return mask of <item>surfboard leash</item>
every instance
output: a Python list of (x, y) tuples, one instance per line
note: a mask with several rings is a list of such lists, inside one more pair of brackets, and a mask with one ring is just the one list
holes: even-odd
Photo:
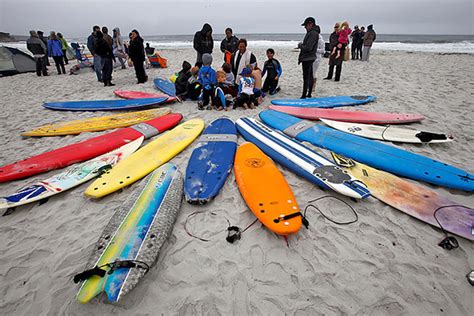
[(308, 203), (312, 203), (316, 202), (320, 200), (327, 199), (331, 198), (339, 201), (346, 205), (352, 212), (355, 216), (355, 219), (350, 221), (344, 222), (339, 222), (332, 219), (322, 212), (317, 206), (310, 204), (309, 204), (305, 207), (303, 216), (306, 218), (306, 213), (308, 209), (312, 207), (313, 208), (317, 210), (324, 218), (333, 223), (339, 225), (348, 225), (354, 223), (358, 221), (358, 215), (354, 208), (346, 202), (343, 200), (337, 197), (329, 195), (326, 195), (321, 197), (308, 201)]
[[(459, 244), (457, 240), (454, 236), (450, 236), (446, 230), (444, 228), (440, 222), (437, 217), (437, 212), (445, 208), (456, 207), (460, 207), (472, 210), (474, 211), (474, 209), (462, 205), (454, 204), (452, 205), (447, 205), (439, 207), (433, 212), (433, 216), (445, 236), (445, 238), (437, 245), (444, 249), (449, 250), (455, 249), (459, 247)], [(472, 230), (474, 230), (474, 227), (471, 227)]]
[[(100, 266), (96, 266), (91, 269), (86, 270), (80, 273), (75, 275), (73, 279), (74, 283), (78, 283), (82, 281), (85, 281), (94, 276), (104, 277), (107, 274), (112, 274), (115, 270), (123, 268), (140, 268), (145, 270), (145, 274), (149, 272), (150, 267), (147, 263), (139, 260), (118, 260), (118, 259), (113, 262), (104, 264)], [(108, 266), (109, 270), (102, 269)]]

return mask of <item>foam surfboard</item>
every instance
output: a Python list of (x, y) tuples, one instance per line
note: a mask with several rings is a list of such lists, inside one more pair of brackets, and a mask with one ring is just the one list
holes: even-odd
[(5, 182), (20, 179), (41, 173), (65, 167), (72, 164), (88, 160), (111, 151), (143, 136), (147, 139), (163, 132), (177, 125), (182, 118), (182, 114), (168, 114), (130, 127), (124, 128), (79, 142), (37, 155), (31, 157), (14, 163), (0, 167), (0, 182)]
[(205, 129), (200, 137), (196, 146), (192, 153), (188, 163), (185, 175), (184, 188), (185, 197), (187, 202), (193, 204), (205, 204), (217, 195), (224, 184), (228, 175), (231, 171), (237, 146), (237, 131), (233, 122), (227, 118), (221, 118), (214, 121)]
[(113, 167), (117, 163), (130, 155), (139, 148), (145, 137), (139, 137), (139, 138), (115, 150), (85, 162), (73, 165), (66, 170), (53, 176), (35, 183), (19, 190), (13, 194), (5, 197), (0, 197), (0, 208), (11, 208), (45, 199), (75, 187), (96, 177), (106, 170)]
[(326, 109), (305, 107), (289, 106), (280, 106), (270, 105), (269, 109), (289, 114), (300, 118), (313, 120), (324, 119), (328, 119), (338, 121), (359, 123), (372, 124), (403, 124), (417, 122), (425, 119), (425, 117), (419, 114), (396, 113), (378, 112), (356, 111), (348, 111), (333, 109)]
[(96, 117), (78, 120), (66, 122), (61, 122), (42, 126), (27, 132), (22, 133), (21, 136), (38, 137), (55, 136), (72, 135), (79, 134), (83, 132), (95, 132), (109, 129), (122, 128), (143, 122), (158, 117), (168, 114), (172, 111), (168, 108), (157, 108), (148, 110), (110, 115), (108, 116)]
[(315, 123), (297, 118), (290, 115), (266, 109), (259, 114), (260, 118), (266, 124), (284, 133), (301, 141), (306, 141), (316, 146), (330, 150), (378, 169), (384, 170), (394, 174), (446, 187), (467, 191), (474, 191), (474, 174), (468, 172), (439, 161), (372, 140), (341, 132), (322, 125), (316, 125)]
[(286, 180), (271, 160), (256, 146), (253, 143), (245, 142), (238, 147), (236, 154), (234, 166), (234, 171), (238, 187), (241, 194), (247, 205), (259, 220), (270, 230), (280, 235), (286, 236), (290, 234), (295, 233), (299, 230), (302, 224), (302, 217), (295, 197)]
[(167, 98), (166, 103), (168, 103), (176, 101), (176, 97), (172, 97), (166, 94), (162, 93), (153, 93), (140, 91), (124, 90), (115, 90), (114, 93), (117, 96), (126, 99), (133, 99), (154, 98), (163, 98), (163, 97)]
[(94, 198), (99, 198), (114, 192), (131, 184), (144, 177), (157, 168), (171, 159), (183, 150), (197, 138), (204, 128), (204, 121), (201, 119), (192, 119), (179, 125), (173, 129), (151, 141), (127, 158), (118, 163), (114, 168), (104, 173), (86, 189), (85, 195)]
[(387, 141), (409, 143), (443, 143), (452, 141), (454, 138), (450, 135), (428, 132), (393, 126), (381, 126), (364, 124), (341, 122), (323, 119), (321, 119), (322, 122), (331, 127), (343, 132), (367, 138)]
[(347, 106), (351, 106), (360, 105), (377, 100), (375, 96), (331, 96), (329, 97), (324, 97), (301, 99), (280, 99), (272, 100), (271, 103), (275, 105), (289, 106), (304, 107), (308, 107), (329, 108)]
[(343, 195), (358, 199), (365, 198), (371, 195), (365, 186), (360, 184), (358, 180), (324, 157), (319, 155), (303, 144), (285, 135), (270, 128), (257, 120), (250, 118), (240, 118), (236, 123), (239, 133), (248, 141), (253, 143), (273, 160), (279, 163), (298, 175), (325, 189), (330, 189)]
[(464, 206), (452, 201), (425, 187), (408, 181), (388, 173), (368, 166), (335, 154), (333, 154), (334, 160), (346, 169), (349, 173), (358, 178), (368, 186), (371, 191), (372, 195), (381, 201), (401, 211), (435, 227), (441, 227), (446, 231), (470, 240), (474, 240), (474, 209)]
[(127, 199), (117, 210), (105, 228), (93, 250), (84, 272), (75, 277), (75, 281), (83, 281), (76, 298), (80, 303), (86, 303), (103, 291), (110, 302), (116, 302), (134, 288), (140, 280), (155, 263), (161, 248), (171, 233), (181, 204), (182, 196), (182, 176), (175, 166), (169, 163), (160, 167), (147, 178)]
[(176, 97), (176, 91), (174, 83), (166, 79), (161, 78), (158, 78), (154, 79), (154, 84), (155, 88), (172, 97)]
[(148, 98), (144, 99), (122, 100), (100, 100), (78, 101), (56, 102), (52, 102), (44, 103), (43, 107), (53, 110), (76, 111), (98, 111), (119, 110), (123, 110), (136, 109), (162, 104), (167, 100), (167, 97), (162, 97), (160, 98)]
[(225, 95), (223, 91), (220, 87), (217, 87), (215, 90), (215, 97), (218, 98), (223, 108), (226, 109), (227, 107), (227, 101)]

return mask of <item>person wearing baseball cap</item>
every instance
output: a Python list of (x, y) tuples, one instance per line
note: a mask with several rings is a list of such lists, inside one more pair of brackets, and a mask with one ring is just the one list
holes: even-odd
[(303, 42), (298, 44), (298, 48), (300, 49), (300, 53), (298, 59), (298, 64), (302, 63), (303, 77), (303, 90), (302, 94), (301, 99), (307, 98), (311, 98), (312, 89), (313, 83), (313, 64), (316, 58), (316, 53), (318, 45), (319, 35), (315, 27), (315, 19), (312, 17), (307, 17), (301, 25), (304, 26), (307, 32), (304, 38)]

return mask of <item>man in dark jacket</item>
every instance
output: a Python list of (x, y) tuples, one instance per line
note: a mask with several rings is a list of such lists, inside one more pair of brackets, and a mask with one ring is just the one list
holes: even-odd
[[(335, 81), (339, 81), (342, 70), (343, 54), (340, 55), (339, 58), (336, 58), (336, 53), (330, 55), (329, 60), (329, 69), (327, 77), (323, 79), (326, 80), (331, 80), (334, 72), (334, 67), (336, 67)], [(329, 43), (330, 52), (333, 52), (333, 48), (338, 44), (339, 34), (338, 36), (337, 31), (340, 27), (339, 23), (336, 23), (334, 27), (334, 31), (332, 32), (330, 36)]]
[(30, 33), (30, 38), (26, 41), (27, 48), (33, 55), (36, 62), (36, 72), (38, 76), (48, 76), (46, 64), (44, 58), (47, 54), (47, 48), (42, 40), (38, 36), (36, 32), (32, 30)]
[(238, 43), (239, 39), (235, 36), (234, 37), (233, 32), (231, 28), (227, 28), (225, 31), (226, 36), (222, 41), (220, 47), (221, 52), (224, 53), (224, 61), (229, 63), (229, 60), (226, 60), (226, 54), (230, 56), (232, 54), (238, 49)]
[(90, 52), (93, 56), (94, 57), (93, 64), (94, 69), (96, 73), (97, 78), (99, 82), (102, 82), (102, 69), (100, 56), (96, 54), (95, 48), (96, 42), (96, 31), (100, 31), (100, 27), (96, 25), (96, 26), (93, 27), (93, 32), (89, 36), (87, 40), (87, 46)]
[(315, 28), (315, 19), (312, 17), (307, 17), (301, 25), (304, 26), (307, 32), (303, 41), (304, 42), (297, 44), (300, 51), (298, 59), (298, 63), (302, 63), (303, 77), (303, 91), (301, 99), (307, 98), (311, 98), (312, 89), (313, 83), (313, 64), (316, 58), (316, 54), (318, 43), (319, 38), (319, 34)]
[(47, 38), (45, 38), (43, 34), (44, 34), (43, 31), (38, 30), (37, 33), (39, 39), (43, 42), (46, 47), (46, 54), (44, 58), (44, 61), (46, 66), (50, 66), (49, 58), (48, 57), (47, 42)]
[(197, 53), (196, 66), (201, 67), (203, 63), (202, 62), (202, 55), (206, 53), (212, 54), (213, 48), (212, 27), (207, 23), (205, 23), (200, 31), (196, 32), (194, 38), (193, 42), (193, 46)]
[(352, 60), (354, 60), (358, 59), (357, 52), (357, 48), (361, 39), (361, 30), (360, 32), (358, 25), (354, 26), (354, 30), (351, 34), (352, 41), (351, 48), (351, 52)]
[(105, 87), (108, 86), (116, 86), (111, 81), (112, 77), (113, 65), (113, 60), (114, 56), (113, 53), (112, 48), (109, 44), (104, 37), (103, 33), (100, 30), (95, 33), (96, 37), (95, 46), (95, 51), (96, 55), (100, 56), (101, 62), (102, 76), (101, 76)]

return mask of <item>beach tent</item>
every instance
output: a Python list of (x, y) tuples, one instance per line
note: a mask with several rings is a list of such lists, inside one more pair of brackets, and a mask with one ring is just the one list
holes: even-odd
[(36, 64), (34, 59), (29, 55), (15, 48), (4, 46), (0, 46), (0, 76), (6, 76), (13, 75), (21, 73), (30, 72), (36, 72)]

